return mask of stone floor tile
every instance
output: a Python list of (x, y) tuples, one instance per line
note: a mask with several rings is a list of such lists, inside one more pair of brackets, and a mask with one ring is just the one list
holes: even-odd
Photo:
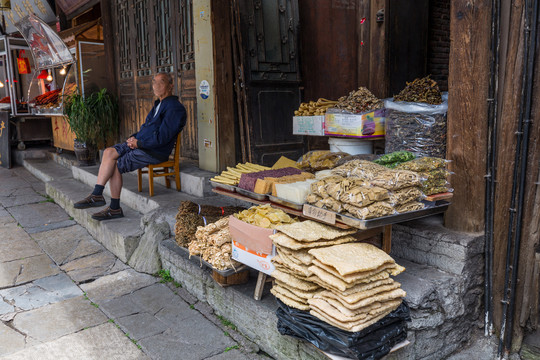
[(41, 255), (35, 256), (19, 260), (9, 261), (11, 262), (0, 263), (0, 288), (21, 284), (45, 277), (51, 276), (59, 273), (59, 269), (45, 253)]
[(42, 195), (37, 193), (31, 188), (27, 188), (23, 194), (17, 195), (12, 194), (9, 196), (0, 196), (0, 204), (5, 207), (8, 208), (16, 206), (31, 204), (38, 203), (45, 201), (47, 199)]
[(109, 274), (111, 274), (125, 270), (131, 268), (120, 260), (118, 259), (117, 259), (113, 267), (109, 270)]
[(140, 304), (136, 303), (133, 299), (131, 293), (117, 298), (105, 301), (98, 301), (101, 310), (105, 313), (110, 317), (114, 319), (138, 313), (144, 310), (143, 309)]
[(225, 349), (223, 353), (204, 359), (207, 360), (243, 360), (266, 359), (261, 356), (254, 354), (250, 354), (248, 355), (244, 353), (238, 349), (228, 349), (230, 350)]
[(14, 307), (3, 300), (2, 299), (0, 294), (0, 315), (1, 315), (13, 312), (15, 309)]
[(9, 223), (3, 226), (0, 226), (0, 262), (4, 262), (21, 259), (38, 255), (43, 254), (43, 252), (36, 242), (20, 227), (15, 223)]
[[(139, 343), (151, 354), (156, 354), (156, 358), (163, 360), (178, 360), (181, 353), (181, 360), (201, 360), (222, 353), (228, 347), (237, 345), (230, 337), (225, 336), (222, 332), (209, 331), (207, 324), (202, 324), (191, 324), (192, 329), (179, 333), (168, 330), (165, 333), (140, 340)], [(200, 333), (200, 329), (207, 330), (207, 332)]]
[(81, 287), (92, 301), (96, 302), (113, 299), (150, 285), (157, 281), (156, 277), (146, 274), (140, 273), (132, 269), (128, 269), (123, 271), (102, 277), (90, 283), (82, 284)]
[(78, 258), (93, 254), (104, 250), (104, 247), (92, 238), (85, 228), (79, 225), (65, 227), (48, 231), (32, 234), (32, 236), (49, 256), (58, 264), (63, 264), (66, 262), (78, 259)]
[(6, 355), (24, 349), (26, 343), (25, 340), (25, 336), (7, 326), (4, 323), (0, 322), (0, 356)]
[(162, 333), (168, 329), (167, 325), (149, 313), (143, 312), (136, 314), (130, 315), (116, 320), (116, 323), (120, 325), (123, 330), (132, 338), (138, 341), (138, 340)]
[(33, 310), (17, 314), (13, 321), (13, 327), (39, 341), (48, 341), (82, 330), (83, 328), (95, 326), (106, 322), (107, 318), (101, 311), (81, 296), (76, 298), (49, 305)]
[(133, 300), (141, 305), (144, 310), (149, 313), (155, 314), (165, 307), (170, 306), (178, 307), (181, 309), (189, 309), (188, 304), (184, 302), (181, 298), (172, 292), (165, 284), (158, 283), (136, 291), (132, 295)]
[[(29, 310), (83, 295), (82, 291), (73, 282), (66, 274), (62, 273), (57, 275), (45, 278), (39, 279), (31, 283), (8, 289), (0, 290), (0, 295), (6, 300), (13, 304), (18, 308), (24, 310)], [(0, 314), (3, 312), (0, 309)]]
[(9, 211), (16, 220), (25, 228), (34, 228), (50, 224), (57, 223), (69, 220), (69, 216), (58, 204), (48, 202), (46, 203), (42, 203), (16, 206), (8, 209)]
[(181, 306), (176, 305), (172, 306), (166, 306), (154, 315), (159, 319), (173, 326), (192, 316), (198, 310), (193, 309), (189, 306)]
[(113, 267), (116, 261), (116, 257), (108, 251), (103, 251), (98, 253), (81, 258), (64, 264), (61, 268), (64, 271), (77, 283), (87, 282), (88, 280), (92, 280), (107, 274), (109, 270)]
[(63, 221), (48, 223), (34, 227), (26, 227), (25, 230), (28, 234), (32, 234), (61, 228), (75, 225), (77, 222), (73, 220), (63, 220)]
[(61, 359), (94, 360), (108, 359), (121, 360), (145, 360), (149, 358), (134, 344), (113, 324), (109, 323), (105, 323), (73, 334), (68, 335), (50, 342), (34, 346), (5, 357), (3, 360), (57, 360)]

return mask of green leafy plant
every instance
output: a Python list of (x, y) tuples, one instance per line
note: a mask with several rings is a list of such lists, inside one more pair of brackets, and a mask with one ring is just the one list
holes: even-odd
[(75, 134), (78, 141), (94, 147), (105, 144), (108, 139), (114, 136), (117, 130), (119, 122), (118, 113), (118, 105), (115, 97), (106, 91), (108, 90), (104, 88), (84, 97), (77, 92), (67, 98), (64, 103), (64, 116), (71, 129)]

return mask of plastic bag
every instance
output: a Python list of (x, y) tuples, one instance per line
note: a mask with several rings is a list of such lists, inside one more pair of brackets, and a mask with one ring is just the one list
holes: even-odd
[(291, 308), (277, 300), (279, 306), (276, 312), (278, 320), (278, 331), (283, 335), (288, 335), (308, 341), (321, 350), (336, 355), (359, 359), (372, 360), (379, 359), (389, 353), (393, 346), (406, 339), (407, 335), (407, 321), (411, 321), (409, 307), (405, 301), (394, 311), (374, 324), (356, 333), (348, 332), (330, 325), (307, 312)]
[(331, 152), (328, 150), (315, 150), (304, 154), (300, 160), (298, 160), (297, 164), (299, 168), (308, 171), (316, 171), (334, 168), (339, 160), (344, 157), (349, 156), (349, 154), (344, 152)]
[(446, 115), (448, 107), (447, 95), (443, 93), (443, 103), (439, 105), (431, 105), (424, 103), (396, 102), (392, 100), (385, 100), (386, 115), (385, 126), (385, 152), (389, 153), (397, 151), (409, 151), (414, 153), (418, 156), (430, 156), (446, 158), (446, 142), (447, 120)]
[(411, 160), (415, 159), (415, 155), (413, 153), (406, 151), (398, 151), (394, 152), (385, 154), (373, 162), (390, 168), (394, 168), (400, 164)]

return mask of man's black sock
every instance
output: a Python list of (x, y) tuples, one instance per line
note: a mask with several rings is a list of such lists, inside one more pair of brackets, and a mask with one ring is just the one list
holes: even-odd
[(92, 195), (102, 195), (103, 193), (104, 187), (105, 186), (96, 184), (92, 193)]
[(120, 207), (120, 200), (119, 198), (115, 199), (116, 198), (111, 198), (110, 207), (110, 209), (115, 210), (119, 209)]

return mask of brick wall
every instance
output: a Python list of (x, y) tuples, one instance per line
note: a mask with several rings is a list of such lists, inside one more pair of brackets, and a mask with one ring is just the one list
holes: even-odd
[(448, 91), (448, 73), (449, 61), (450, 39), (450, 0), (429, 0), (429, 24), (428, 47), (427, 72), (432, 78), (438, 82), (441, 91)]

